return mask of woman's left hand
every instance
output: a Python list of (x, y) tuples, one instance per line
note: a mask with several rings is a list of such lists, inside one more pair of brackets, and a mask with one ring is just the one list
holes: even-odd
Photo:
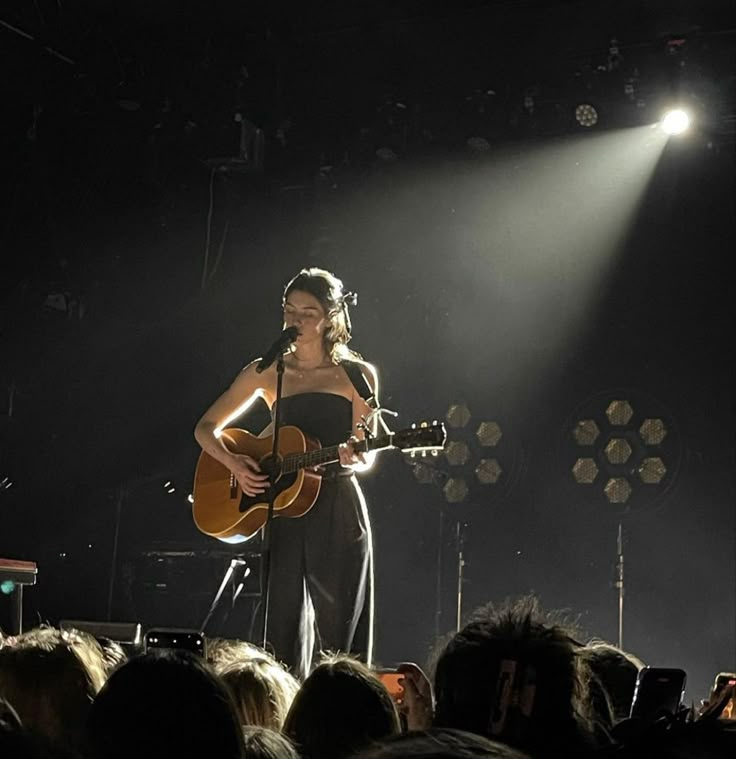
[(358, 464), (366, 464), (366, 460), (365, 455), (361, 452), (356, 452), (355, 448), (355, 444), (361, 442), (355, 436), (351, 436), (345, 443), (340, 444), (338, 448), (340, 459), (340, 463), (342, 466), (349, 467)]

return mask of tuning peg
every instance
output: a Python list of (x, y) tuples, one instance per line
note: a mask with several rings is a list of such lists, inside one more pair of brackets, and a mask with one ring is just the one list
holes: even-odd
[(422, 421), (420, 424), (421, 429), (422, 428), (426, 428), (428, 427), (428, 423), (426, 421)]
[(438, 426), (438, 422), (436, 419), (432, 421), (432, 426), (434, 427)]
[(411, 425), (411, 429), (416, 429), (417, 426), (416, 423), (412, 423)]

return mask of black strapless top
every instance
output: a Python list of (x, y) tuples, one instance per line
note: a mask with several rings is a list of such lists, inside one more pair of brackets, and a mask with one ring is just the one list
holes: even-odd
[(284, 397), (281, 401), (281, 425), (292, 425), (298, 427), (307, 435), (318, 439), (322, 447), (329, 447), (346, 441), (352, 433), (352, 402), (343, 396), (337, 394), (324, 392), (307, 392)]

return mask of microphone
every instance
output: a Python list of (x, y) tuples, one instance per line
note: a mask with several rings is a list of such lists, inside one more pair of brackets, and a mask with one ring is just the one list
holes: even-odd
[(271, 366), (277, 358), (288, 350), (291, 345), (297, 338), (299, 333), (297, 327), (293, 326), (285, 329), (259, 362), (256, 367), (256, 372), (260, 373)]

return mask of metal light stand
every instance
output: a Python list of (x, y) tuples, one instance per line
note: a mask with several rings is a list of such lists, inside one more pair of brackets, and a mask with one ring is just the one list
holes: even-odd
[(615, 567), (615, 579), (614, 586), (618, 592), (618, 647), (623, 650), (623, 624), (624, 602), (624, 566), (623, 543), (623, 525), (619, 521), (617, 539), (617, 559)]
[(458, 519), (456, 526), (457, 565), (457, 581), (456, 614), (456, 631), (460, 631), (462, 624), (462, 608), (463, 590), (465, 562), (464, 555), (464, 529), (467, 525)]
[(277, 380), (276, 397), (274, 406), (273, 437), (272, 455), (266, 473), (269, 477), (268, 500), (268, 509), (267, 518), (263, 530), (263, 539), (262, 543), (263, 561), (263, 616), (261, 640), (264, 650), (267, 644), (271, 578), (271, 524), (273, 517), (275, 499), (277, 494), (276, 489), (276, 482), (280, 474), (279, 437), (281, 422), (281, 404), (284, 368), (284, 359), (283, 354), (279, 354), (277, 361)]

